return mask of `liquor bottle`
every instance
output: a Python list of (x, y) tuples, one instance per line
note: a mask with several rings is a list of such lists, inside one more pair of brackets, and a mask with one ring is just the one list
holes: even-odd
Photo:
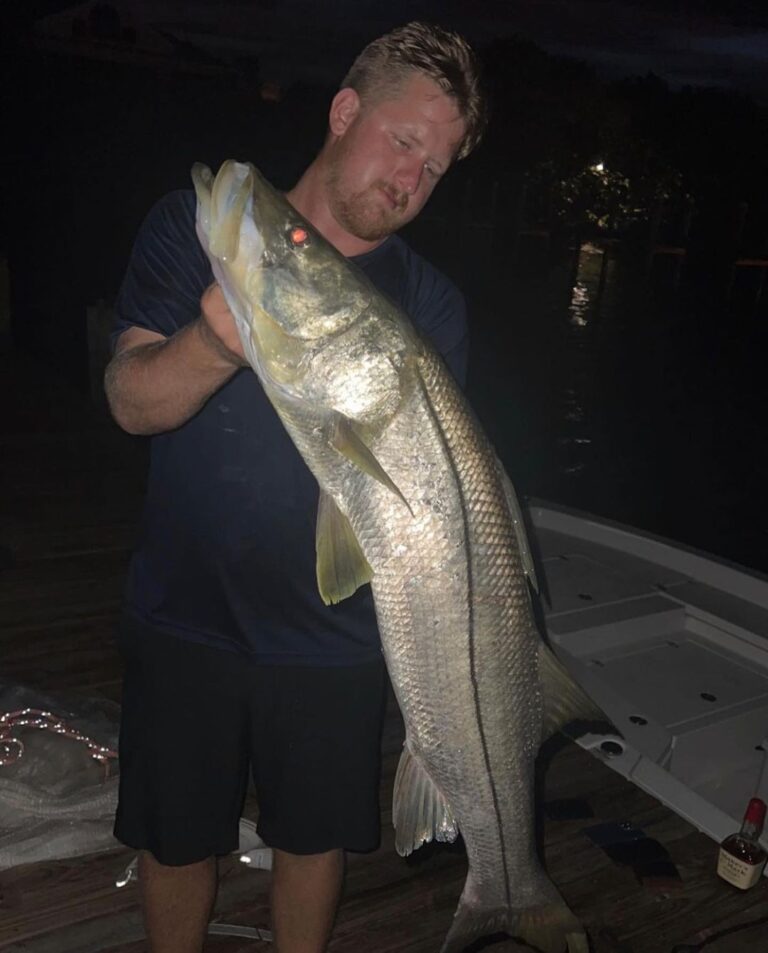
[(740, 831), (729, 835), (720, 845), (717, 870), (719, 876), (736, 887), (745, 890), (755, 885), (758, 881), (765, 865), (768, 854), (759, 842), (766, 814), (766, 803), (758, 798), (752, 798), (748, 805)]

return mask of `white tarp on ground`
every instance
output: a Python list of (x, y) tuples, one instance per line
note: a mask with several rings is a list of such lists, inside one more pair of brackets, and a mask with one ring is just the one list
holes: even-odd
[(0, 679), (0, 869), (43, 860), (69, 857), (117, 847), (112, 831), (118, 784), (118, 761), (116, 755), (119, 726), (119, 707), (107, 700), (45, 694), (19, 684)]

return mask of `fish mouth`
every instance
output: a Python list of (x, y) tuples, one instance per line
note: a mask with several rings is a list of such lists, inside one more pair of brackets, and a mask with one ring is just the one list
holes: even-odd
[(236, 321), (246, 356), (261, 378), (286, 386), (302, 378), (312, 355), (332, 339), (348, 330), (370, 305), (371, 290), (364, 276), (352, 277), (340, 265), (340, 255), (251, 164), (225, 161), (215, 178), (207, 167), (197, 164), (192, 171), (198, 198), (197, 232)]

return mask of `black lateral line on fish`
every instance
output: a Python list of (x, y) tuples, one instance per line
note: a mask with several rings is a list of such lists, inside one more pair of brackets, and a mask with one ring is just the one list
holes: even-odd
[(490, 763), (490, 759), (480, 706), (475, 657), (475, 625), (474, 610), (472, 552), (469, 542), (470, 536), (467, 505), (456, 463), (450, 448), (450, 444), (430, 396), (419, 367), (417, 376), (427, 405), (437, 428), (443, 438), (443, 443), (452, 468), (461, 502), (462, 520), (467, 547), (468, 558), (467, 563), (469, 615), (470, 676), (472, 682), (476, 716), (485, 766), (491, 790), (492, 799), (501, 841), (501, 856), (504, 873), (505, 895), (510, 903), (510, 879), (507, 863), (505, 835), (497, 791)]

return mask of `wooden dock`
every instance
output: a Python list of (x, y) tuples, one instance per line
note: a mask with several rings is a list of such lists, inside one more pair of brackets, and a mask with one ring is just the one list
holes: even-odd
[[(119, 699), (120, 669), (111, 638), (140, 505), (144, 456), (141, 443), (120, 433), (91, 402), (39, 364), (6, 348), (0, 355), (0, 393), (3, 411), (0, 427), (0, 638), (4, 677), (46, 690), (77, 690), (89, 695)], [(768, 879), (743, 894), (715, 876), (716, 846), (682, 819), (570, 743), (542, 759), (543, 779), (540, 792), (543, 850), (549, 872), (570, 905), (589, 928), (594, 953), (734, 953), (768, 949)], [(344, 900), (329, 953), (437, 953), (449, 927), (465, 875), (465, 858), (461, 846), (428, 846), (405, 861), (394, 852), (389, 801), (403, 728), (392, 701), (384, 737), (381, 848), (372, 854), (350, 856)], [(16, 867), (0, 872), (0, 950), (16, 953), (137, 953), (143, 949), (135, 883), (119, 889), (114, 884), (133, 856), (131, 851), (119, 848), (99, 854)], [(250, 927), (268, 927), (268, 873), (250, 870), (233, 858), (223, 860), (215, 920)], [(643, 832), (650, 854), (622, 864), (585, 833), (588, 827), (626, 823)], [(211, 936), (206, 949), (212, 953), (256, 953), (273, 948), (267, 942), (230, 936)], [(502, 938), (487, 948), (501, 952), (528, 948)], [(256, 816), (256, 805), (248, 801), (246, 816)]]

